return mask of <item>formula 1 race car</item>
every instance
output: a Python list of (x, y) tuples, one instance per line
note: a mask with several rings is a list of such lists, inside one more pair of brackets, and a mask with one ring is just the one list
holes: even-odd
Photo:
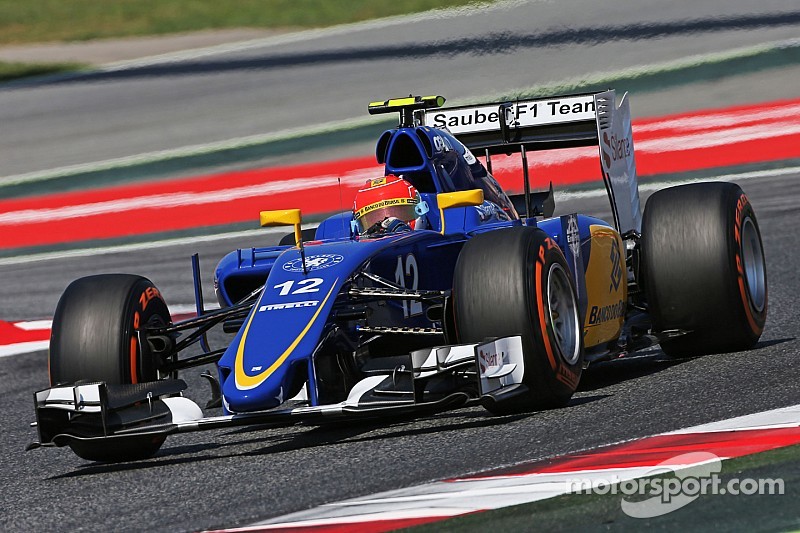
[[(463, 406), (480, 405), (498, 415), (567, 405), (587, 365), (658, 344), (669, 357), (749, 349), (760, 339), (767, 312), (767, 284), (764, 254), (755, 213), (741, 189), (732, 183), (712, 182), (678, 186), (655, 192), (640, 211), (628, 98), (607, 92), (446, 108), (442, 97), (409, 97), (371, 103), (369, 113), (399, 113), (400, 125), (380, 135), (375, 153), (386, 174), (364, 186), (366, 201), (323, 221), (316, 229), (302, 230), (299, 209), (261, 212), (261, 226), (287, 225), (295, 228), (278, 246), (235, 250), (220, 261), (213, 280), (221, 308), (208, 311), (203, 303), (197, 255), (193, 257), (197, 317), (173, 323), (161, 292), (146, 278), (124, 274), (91, 276), (73, 281), (60, 299), (53, 322), (49, 359), (51, 388), (34, 394), (39, 441), (30, 447), (69, 445), (82, 458), (105, 462), (153, 456), (169, 434), (249, 424), (323, 423), (335, 420), (430, 414)], [(554, 191), (530, 192), (527, 151), (597, 145), (601, 168), (613, 215), (612, 223), (578, 213), (554, 217)], [(177, 371), (214, 363), (218, 374), (203, 374), (213, 387), (208, 407), (221, 407), (222, 415), (209, 417), (181, 392), (187, 388)], [(520, 154), (524, 194), (508, 196), (492, 176), (492, 157), (498, 154)], [(227, 347), (211, 350), (205, 335), (215, 325), (234, 335)]]

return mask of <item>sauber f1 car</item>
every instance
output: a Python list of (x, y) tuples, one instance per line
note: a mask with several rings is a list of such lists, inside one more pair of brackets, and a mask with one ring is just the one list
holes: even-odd
[[(209, 311), (203, 303), (197, 255), (193, 259), (197, 317), (173, 323), (161, 292), (146, 278), (124, 274), (91, 276), (73, 281), (61, 297), (54, 317), (49, 356), (50, 388), (34, 393), (39, 442), (30, 448), (68, 445), (82, 458), (105, 462), (153, 456), (170, 434), (250, 424), (317, 424), (344, 419), (423, 415), (478, 404), (495, 414), (516, 413), (567, 405), (588, 365), (658, 344), (669, 357), (749, 349), (760, 339), (767, 312), (767, 284), (764, 254), (756, 216), (745, 194), (733, 183), (711, 182), (677, 186), (656, 192), (640, 210), (628, 98), (617, 100), (613, 91), (445, 108), (443, 97), (409, 97), (371, 103), (369, 113), (399, 113), (399, 125), (379, 137), (375, 154), (386, 175), (366, 184), (375, 201), (326, 219), (316, 229), (302, 230), (299, 209), (261, 212), (261, 226), (286, 225), (295, 228), (279, 245), (235, 250), (220, 261), (213, 280), (221, 308)], [(614, 220), (608, 222), (578, 213), (554, 217), (554, 191), (531, 192), (527, 159), (529, 151), (596, 145)], [(204, 373), (213, 390), (207, 407), (221, 407), (222, 414), (210, 417), (182, 393), (187, 387), (177, 372), (215, 363), (217, 374)], [(509, 196), (492, 176), (492, 156), (519, 154), (523, 194)], [(234, 335), (227, 347), (211, 349), (206, 333), (217, 326)], [(414, 221), (383, 217), (379, 209), (413, 208)], [(380, 188), (403, 180), (400, 198), (380, 197)]]

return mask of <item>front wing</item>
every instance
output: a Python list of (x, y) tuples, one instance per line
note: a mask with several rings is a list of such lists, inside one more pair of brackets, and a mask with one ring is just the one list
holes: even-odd
[[(395, 417), (423, 417), (462, 407), (480, 404), (492, 404), (526, 392), (527, 388), (522, 382), (524, 367), (521, 338), (517, 336), (493, 339), (483, 343), (436, 347), (416, 351), (411, 354), (412, 367), (409, 394), (404, 396), (394, 389), (382, 397), (382, 390), (397, 379), (396, 373), (368, 376), (357, 384), (344, 402), (318, 406), (300, 405), (269, 410), (210, 417), (204, 417), (199, 405), (181, 395), (187, 387), (183, 380), (176, 379), (137, 384), (114, 385), (101, 382), (59, 386), (35, 392), (36, 423), (40, 440), (29, 445), (28, 449), (64, 446), (76, 441), (104, 441), (109, 443), (146, 437), (165, 437), (173, 434), (250, 425), (292, 426), (299, 423), (322, 424), (344, 420), (384, 419)], [(480, 393), (477, 398), (459, 390), (434, 400), (421, 399), (415, 396), (415, 381), (429, 379), (433, 376), (454, 371), (474, 372)]]

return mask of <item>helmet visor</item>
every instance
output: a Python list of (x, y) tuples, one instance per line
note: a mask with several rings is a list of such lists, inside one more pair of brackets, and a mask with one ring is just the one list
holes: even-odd
[(416, 219), (415, 206), (418, 200), (410, 198), (398, 198), (379, 201), (363, 208), (356, 213), (355, 218), (359, 228), (359, 232), (362, 233), (377, 223), (382, 221), (386, 218), (397, 218), (407, 223)]

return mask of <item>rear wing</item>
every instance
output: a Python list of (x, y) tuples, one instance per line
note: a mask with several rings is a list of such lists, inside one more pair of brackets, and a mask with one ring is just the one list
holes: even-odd
[(526, 151), (532, 151), (597, 145), (603, 179), (610, 198), (615, 225), (621, 234), (641, 231), (641, 211), (639, 201), (629, 104), (626, 92), (617, 106), (614, 89), (600, 93), (576, 94), (543, 99), (522, 100), (428, 110), (423, 117), (425, 126), (447, 129), (471, 150), (484, 151), (488, 159), (493, 154), (522, 153), (526, 195), (529, 196)]
[(523, 143), (528, 150), (538, 150), (597, 144), (596, 105), (593, 94), (583, 94), (555, 98), (528, 100), (446, 108), (428, 112), (425, 117), (425, 125), (433, 127), (446, 128), (471, 150), (488, 150), (491, 154), (519, 152)]

